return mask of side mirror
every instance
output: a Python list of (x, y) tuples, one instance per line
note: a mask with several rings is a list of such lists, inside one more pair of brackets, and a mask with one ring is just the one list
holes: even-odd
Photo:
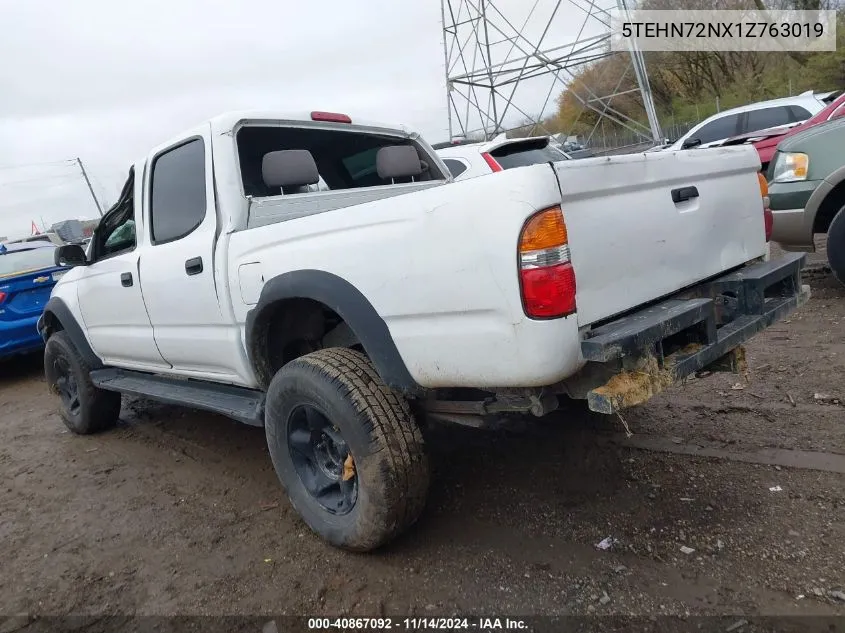
[(86, 266), (88, 263), (84, 249), (79, 244), (69, 244), (58, 247), (54, 252), (54, 261), (57, 266)]
[(697, 147), (701, 145), (701, 140), (697, 138), (689, 138), (684, 141), (682, 145), (681, 149), (689, 149)]

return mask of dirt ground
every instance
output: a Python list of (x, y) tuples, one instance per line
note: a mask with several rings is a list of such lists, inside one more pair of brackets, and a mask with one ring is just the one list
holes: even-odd
[[(312, 535), (290, 508), (273, 473), (262, 431), (217, 416), (140, 401), (126, 402), (118, 429), (95, 436), (72, 437), (59, 420), (43, 383), (40, 357), (0, 365), (0, 614), (206, 614), (393, 615), (504, 614), (845, 615), (845, 542), (845, 291), (821, 268), (809, 275), (814, 298), (799, 312), (756, 338), (748, 348), (752, 380), (744, 387), (733, 374), (713, 374), (675, 388), (625, 415), (634, 436), (626, 438), (619, 423), (577, 410), (558, 413), (523, 432), (491, 433), (459, 428), (439, 429), (430, 440), (435, 477), (427, 509), (417, 527), (375, 555), (352, 555), (331, 548)], [(595, 546), (608, 536), (612, 545), (605, 551)]]

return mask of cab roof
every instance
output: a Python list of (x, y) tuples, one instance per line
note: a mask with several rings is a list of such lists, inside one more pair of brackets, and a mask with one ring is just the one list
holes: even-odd
[(241, 110), (225, 112), (213, 117), (209, 120), (213, 134), (224, 134), (230, 132), (243, 122), (248, 121), (265, 121), (275, 123), (300, 123), (334, 125), (350, 125), (357, 128), (365, 128), (378, 129), (394, 133), (399, 132), (406, 135), (410, 135), (414, 132), (405, 126), (372, 121), (349, 115), (352, 124), (318, 120), (312, 118), (316, 111), (303, 111), (295, 112), (279, 110)]

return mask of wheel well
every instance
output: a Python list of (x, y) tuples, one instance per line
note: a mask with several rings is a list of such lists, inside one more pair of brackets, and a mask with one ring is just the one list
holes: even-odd
[(364, 351), (358, 338), (342, 318), (333, 310), (317, 300), (299, 298), (291, 298), (276, 301), (262, 315), (261, 322), (256, 324), (256, 331), (252, 343), (255, 368), (260, 383), (267, 386), (275, 373), (284, 365), (306, 354), (328, 347), (346, 347)]
[(833, 219), (837, 213), (845, 204), (845, 180), (835, 186), (827, 195), (822, 202), (818, 209), (814, 220), (813, 233), (826, 233)]
[(43, 316), (44, 328), (42, 336), (45, 341), (53, 334), (65, 329), (62, 323), (56, 315), (49, 311), (45, 311)]

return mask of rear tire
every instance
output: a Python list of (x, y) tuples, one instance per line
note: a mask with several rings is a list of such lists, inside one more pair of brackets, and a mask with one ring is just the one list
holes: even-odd
[(68, 429), (77, 434), (85, 435), (105, 430), (115, 425), (119, 417), (121, 402), (120, 393), (102, 390), (94, 386), (90, 378), (90, 369), (64, 330), (53, 334), (47, 342), (44, 355), (45, 376), (50, 393), (59, 397), (58, 411)]
[(265, 427), (268, 446), (276, 472), (294, 507), (310, 528), (334, 546), (353, 551), (370, 551), (388, 542), (413, 524), (424, 508), (429, 486), (429, 466), (422, 435), (406, 400), (385, 385), (366, 356), (349, 348), (328, 348), (301, 357), (285, 365), (273, 378), (267, 393)]
[(833, 219), (828, 229), (827, 236), (827, 258), (833, 274), (840, 283), (845, 285), (845, 207), (842, 208)]

